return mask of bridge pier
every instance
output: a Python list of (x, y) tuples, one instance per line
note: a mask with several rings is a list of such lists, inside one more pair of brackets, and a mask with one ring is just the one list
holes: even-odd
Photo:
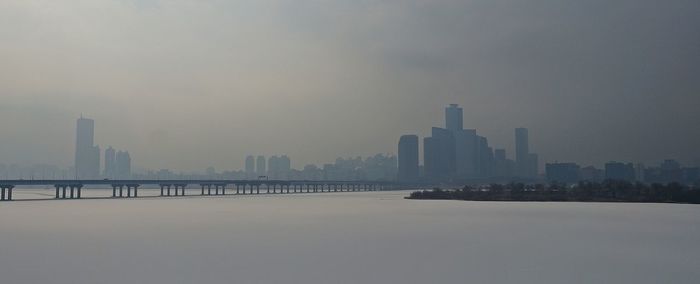
[(83, 185), (76, 185), (77, 193), (77, 198), (79, 199), (81, 198), (81, 194)]
[(0, 200), (3, 201), (9, 201), (13, 200), (12, 197), (13, 190), (15, 186), (13, 185), (1, 185), (0, 188)]
[(260, 194), (260, 184), (259, 184), (257, 185), (256, 186), (256, 194)]

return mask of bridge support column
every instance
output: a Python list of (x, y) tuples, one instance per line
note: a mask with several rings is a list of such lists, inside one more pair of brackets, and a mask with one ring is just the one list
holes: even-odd
[(117, 186), (116, 185), (112, 185), (113, 190), (112, 193), (112, 197), (116, 197), (116, 190)]
[(140, 185), (135, 185), (133, 186), (134, 190), (134, 196), (132, 197), (138, 197), (138, 189)]
[(123, 197), (123, 189), (124, 185), (119, 185), (119, 197)]
[(260, 194), (260, 186), (259, 183), (256, 187), (256, 194)]
[(3, 185), (1, 186), (0, 187), (0, 200), (5, 201), (10, 201), (14, 199), (12, 197), (13, 193), (14, 185)]
[(220, 187), (222, 187), (222, 191), (221, 193), (222, 195), (226, 195), (226, 184), (224, 184)]
[(6, 201), (10, 201), (13, 200), (13, 196), (12, 198), (14, 186), (11, 185), (6, 187), (7, 193), (6, 197)]
[(211, 184), (210, 184), (208, 185), (207, 186), (207, 195), (211, 195)]
[(77, 198), (79, 199), (81, 198), (81, 194), (83, 185), (77, 185)]
[[(59, 199), (60, 187), (59, 185), (55, 185), (55, 199)], [(3, 193), (3, 198), (4, 196), (4, 191)]]
[(73, 199), (74, 197), (74, 192), (75, 188), (72, 184), (70, 187), (70, 199)]

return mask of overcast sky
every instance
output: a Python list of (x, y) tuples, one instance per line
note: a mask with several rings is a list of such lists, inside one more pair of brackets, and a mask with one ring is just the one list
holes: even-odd
[(75, 120), (82, 114), (96, 121), (96, 144), (130, 151), (135, 168), (199, 170), (211, 165), (221, 170), (241, 168), (246, 154), (288, 154), (294, 167), (333, 161), (335, 157), (395, 153), (400, 134), (428, 135), (431, 126), (443, 126), (443, 108), (451, 102), (464, 106), (466, 128), (476, 128), (495, 148), (505, 148), (513, 155), (513, 127), (529, 127), (532, 150), (541, 154), (541, 161), (568, 161), (599, 165), (609, 160), (655, 163), (667, 157), (689, 162), (700, 155), (700, 0), (539, 0), (301, 1), (297, 0), (187, 1), (80, 0), (64, 1), (2, 0), (0, 6), (0, 163), (45, 163), (68, 166), (74, 163)]

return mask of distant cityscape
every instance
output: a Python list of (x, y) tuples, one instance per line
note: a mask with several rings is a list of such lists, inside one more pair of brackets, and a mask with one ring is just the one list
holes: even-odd
[(50, 165), (19, 166), (15, 164), (7, 165), (0, 163), (0, 179), (189, 179), (196, 178), (219, 179), (326, 180), (368, 180), (423, 184), (468, 184), (522, 182), (544, 182), (570, 184), (585, 181), (621, 180), (630, 182), (657, 183), (679, 182), (689, 184), (700, 182), (700, 169), (698, 165), (684, 166), (674, 159), (668, 159), (655, 166), (649, 166), (639, 163), (612, 161), (605, 163), (604, 168), (597, 168), (593, 166), (582, 166), (574, 162), (545, 162), (544, 172), (540, 171), (539, 155), (530, 151), (528, 128), (514, 128), (515, 147), (513, 158), (508, 157), (506, 149), (491, 146), (487, 137), (479, 135), (476, 129), (465, 129), (463, 123), (463, 109), (456, 104), (451, 104), (445, 108), (445, 127), (431, 127), (431, 136), (422, 138), (422, 164), (420, 157), (420, 138), (416, 134), (401, 135), (398, 144), (398, 156), (390, 154), (378, 154), (369, 157), (337, 158), (335, 162), (321, 165), (309, 164), (300, 169), (293, 168), (291, 158), (286, 155), (247, 155), (242, 170), (217, 171), (213, 166), (201, 172), (176, 172), (169, 169), (133, 171), (131, 157), (128, 151), (116, 149), (109, 145), (102, 154), (99, 146), (94, 143), (95, 121), (81, 116), (77, 121), (74, 166), (66, 168)]
[(560, 162), (546, 163), (543, 176), (540, 171), (538, 154), (530, 152), (528, 128), (514, 128), (515, 150), (515, 160), (508, 159), (506, 149), (490, 147), (488, 138), (478, 135), (476, 129), (463, 129), (463, 109), (456, 104), (451, 104), (445, 110), (445, 128), (432, 127), (431, 136), (423, 138), (423, 164), (419, 164), (419, 137), (415, 135), (404, 135), (400, 137), (398, 147), (398, 181), (403, 182), (448, 183), (459, 184), (482, 183), (543, 182), (570, 184), (585, 181), (621, 180), (630, 182), (659, 183), (679, 182), (684, 183), (696, 183), (700, 181), (700, 171), (697, 164), (693, 167), (684, 167), (678, 162), (672, 159), (665, 160), (660, 165), (648, 167), (641, 163), (636, 163), (611, 161), (606, 163), (603, 169), (587, 166), (583, 167), (573, 162), (564, 163)]

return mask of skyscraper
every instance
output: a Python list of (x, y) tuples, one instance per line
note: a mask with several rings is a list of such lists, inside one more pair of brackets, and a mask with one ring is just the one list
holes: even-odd
[(246, 157), (245, 164), (245, 169), (246, 177), (250, 179), (255, 177), (255, 157), (251, 156), (253, 155), (249, 155)]
[(94, 120), (81, 117), (77, 121), (76, 141), (75, 162), (75, 174), (76, 178), (95, 178), (99, 177), (100, 171), (100, 148), (94, 145)]
[(272, 156), (268, 159), (267, 166), (267, 174), (270, 179), (283, 180), (287, 179), (291, 168), (291, 162), (288, 156), (284, 155), (280, 156)]
[(439, 179), (444, 179), (452, 177), (454, 175), (456, 168), (455, 139), (452, 131), (443, 128), (433, 127), (432, 130), (432, 136), (425, 139), (424, 150), (425, 171), (428, 178)]
[(527, 166), (527, 177), (534, 178), (538, 176), (539, 174), (539, 157), (537, 154), (533, 153), (529, 153), (528, 155)]
[(399, 141), (398, 148), (398, 181), (416, 181), (419, 177), (419, 147), (418, 136), (414, 135), (402, 135)]
[(459, 104), (450, 104), (445, 110), (445, 117), (446, 129), (454, 132), (459, 131), (463, 129), (463, 109), (457, 106)]
[(284, 180), (289, 179), (290, 174), (291, 170), (291, 162), (290, 158), (286, 155), (282, 155), (279, 159), (279, 177), (277, 178)]
[(272, 179), (279, 179), (280, 171), (280, 162), (279, 157), (278, 157), (274, 155), (268, 158), (267, 165), (267, 176)]
[(612, 161), (605, 164), (605, 179), (615, 180), (634, 181), (635, 174), (634, 167), (632, 163), (625, 163)]
[(122, 179), (127, 179), (131, 177), (131, 159), (129, 153), (126, 151), (118, 151), (116, 154), (115, 165), (116, 163), (116, 177)]
[(521, 177), (525, 177), (529, 176), (529, 172), (528, 167), (530, 163), (529, 160), (528, 130), (529, 129), (524, 128), (515, 128), (515, 137), (516, 159), (516, 175)]
[(489, 146), (487, 138), (482, 136), (478, 136), (478, 177), (491, 177), (493, 174), (493, 166), (494, 156), (493, 149)]
[(110, 146), (105, 150), (104, 163), (104, 176), (108, 178), (115, 178), (116, 176), (116, 151)]
[(474, 129), (463, 129), (458, 131), (453, 131), (455, 138), (456, 172), (459, 177), (466, 178), (471, 178), (477, 176), (479, 162), (478, 162), (479, 152), (478, 154), (479, 137)]
[(267, 172), (265, 156), (257, 156), (256, 167), (256, 172), (258, 176), (265, 176)]

